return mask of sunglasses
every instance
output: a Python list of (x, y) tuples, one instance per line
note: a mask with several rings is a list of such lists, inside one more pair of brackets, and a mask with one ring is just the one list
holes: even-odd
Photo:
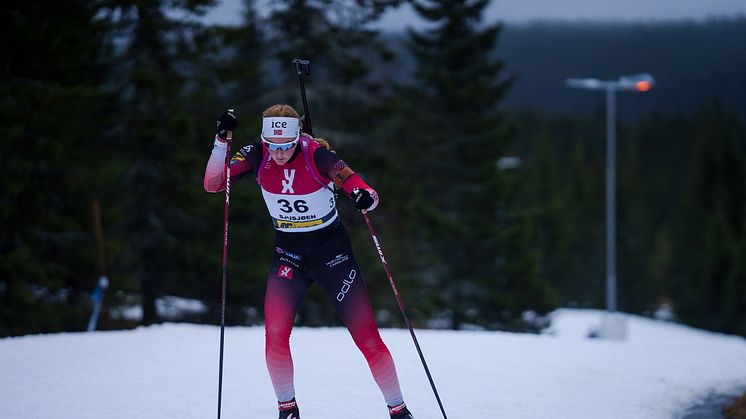
[(286, 143), (274, 143), (269, 141), (262, 137), (262, 142), (267, 144), (269, 150), (274, 151), (286, 151), (290, 149), (298, 143), (299, 139), (297, 136), (293, 141)]

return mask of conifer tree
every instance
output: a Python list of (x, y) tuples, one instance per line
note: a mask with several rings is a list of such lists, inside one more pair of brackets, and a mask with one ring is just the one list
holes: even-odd
[(113, 233), (126, 249), (119, 257), (116, 267), (131, 279), (131, 287), (137, 287), (142, 298), (143, 324), (149, 324), (158, 321), (155, 302), (159, 295), (195, 279), (198, 272), (183, 263), (180, 255), (191, 248), (181, 242), (195, 240), (202, 221), (193, 215), (183, 200), (186, 195), (181, 192), (184, 187), (201, 188), (194, 174), (194, 168), (179, 164), (179, 160), (187, 158), (195, 143), (195, 133), (184, 111), (185, 92), (189, 86), (188, 72), (192, 67), (195, 30), (200, 26), (180, 15), (188, 16), (203, 13), (212, 2), (207, 0), (173, 2), (164, 0), (147, 2), (115, 0), (108, 4), (110, 21), (115, 29), (112, 35), (118, 50), (113, 62), (109, 87), (115, 99), (109, 108), (110, 118), (102, 122), (107, 125), (106, 137), (112, 146), (109, 156), (119, 168), (116, 181), (111, 187), (110, 196), (116, 197), (121, 213)]
[(446, 305), (453, 307), (456, 326), (462, 323), (481, 323), (494, 328), (520, 328), (520, 314), (531, 307), (545, 312), (552, 304), (549, 290), (538, 281), (538, 263), (535, 234), (531, 219), (521, 214), (515, 200), (517, 175), (497, 170), (497, 160), (509, 151), (510, 135), (498, 105), (513, 81), (504, 72), (502, 61), (491, 57), (501, 28), (499, 24), (482, 26), (482, 14), (489, 1), (440, 1), (414, 1), (415, 10), (433, 25), (429, 30), (410, 31), (411, 51), (416, 61), (415, 75), (417, 82), (411, 92), (413, 114), (407, 129), (413, 133), (406, 140), (405, 155), (412, 163), (412, 176), (417, 195), (422, 231), (433, 225), (436, 236), (420, 238), (433, 244), (426, 252), (433, 252), (440, 268), (428, 269), (428, 275), (436, 275), (440, 293)]
[[(243, 22), (236, 26), (217, 25), (206, 29), (200, 39), (200, 69), (195, 74), (208, 76), (199, 91), (194, 91), (191, 113), (199, 116), (202, 125), (208, 129), (198, 141), (200, 153), (192, 166), (203, 171), (214, 134), (213, 120), (226, 108), (234, 108), (239, 116), (239, 125), (234, 134), (231, 154), (237, 152), (239, 148), (256, 140), (261, 128), (260, 112), (267, 107), (266, 98), (269, 91), (266, 62), (271, 51), (268, 46), (264, 28), (266, 23), (258, 14), (256, 0), (244, 0)], [(263, 303), (264, 289), (266, 285), (267, 263), (272, 247), (273, 238), (258, 203), (262, 202), (261, 194), (254, 181), (246, 178), (233, 185), (231, 190), (230, 243), (229, 262), (228, 312), (225, 321), (230, 324), (259, 322), (258, 314), (262, 310), (231, 310), (232, 306), (259, 308)], [(200, 187), (195, 193), (195, 206), (208, 225), (208, 249), (198, 248), (202, 251), (207, 250), (210, 267), (207, 276), (218, 279), (222, 244), (222, 231), (223, 203), (222, 194), (207, 194)], [(220, 281), (202, 281), (201, 296), (218, 296)], [(205, 300), (216, 312), (218, 298)], [(205, 104), (204, 97), (214, 98), (213, 102)]]
[(673, 289), (676, 312), (683, 320), (697, 326), (725, 332), (745, 334), (743, 320), (746, 307), (743, 303), (746, 279), (743, 261), (746, 256), (743, 252), (744, 230), (746, 211), (746, 192), (741, 181), (746, 177), (746, 145), (743, 141), (746, 131), (743, 122), (737, 115), (719, 106), (709, 106), (698, 113), (695, 126), (696, 143), (693, 153), (693, 167), (686, 196), (684, 214), (678, 231), (677, 260)]
[(0, 336), (37, 332), (84, 329), (88, 308), (87, 293), (92, 289), (96, 276), (91, 218), (91, 201), (100, 185), (100, 179), (94, 175), (100, 167), (100, 151), (96, 139), (101, 98), (95, 86), (101, 81), (101, 62), (105, 49), (102, 39), (104, 26), (97, 18), (100, 6), (94, 2), (79, 0), (64, 2), (42, 1), (8, 3), (0, 11), (0, 163), (1, 168), (0, 229)]
[(351, 3), (341, 0), (283, 0), (274, 3), (266, 25), (271, 54), (275, 59), (274, 68), (278, 68), (277, 89), (272, 95), (300, 108), (297, 77), (290, 62), (295, 58), (305, 58), (311, 61), (312, 77), (306, 87), (308, 94), (313, 122), (320, 136), (331, 136), (337, 146), (341, 142), (354, 140), (356, 136), (361, 136), (359, 122), (366, 114), (371, 101), (373, 88), (366, 79), (369, 73), (368, 62), (388, 56), (388, 51), (378, 37), (378, 32), (368, 26), (388, 8), (398, 4), (400, 0), (368, 0)]

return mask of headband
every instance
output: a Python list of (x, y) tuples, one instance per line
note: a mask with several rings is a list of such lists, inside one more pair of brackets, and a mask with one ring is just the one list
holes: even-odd
[(270, 138), (298, 138), (300, 133), (300, 128), (299, 119), (294, 117), (263, 117), (262, 130), (261, 135), (263, 139)]

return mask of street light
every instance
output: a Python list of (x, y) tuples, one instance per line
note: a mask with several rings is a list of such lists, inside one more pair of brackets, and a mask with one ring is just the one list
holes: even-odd
[(566, 79), (565, 83), (568, 87), (592, 90), (606, 90), (606, 138), (607, 142), (606, 157), (606, 291), (606, 304), (608, 312), (615, 312), (617, 308), (616, 301), (616, 265), (615, 252), (616, 238), (615, 219), (616, 215), (615, 190), (615, 153), (616, 91), (646, 92), (651, 90), (655, 82), (652, 75), (645, 73), (623, 76), (615, 80), (602, 80), (591, 78), (578, 79), (576, 78)]

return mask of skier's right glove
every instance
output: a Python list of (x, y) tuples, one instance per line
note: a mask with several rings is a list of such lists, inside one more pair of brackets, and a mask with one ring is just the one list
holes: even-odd
[(352, 191), (351, 197), (353, 200), (355, 207), (360, 210), (371, 211), (377, 207), (378, 202), (378, 198), (377, 194), (374, 190), (370, 189), (361, 189), (357, 188)]
[(227, 141), (227, 132), (235, 130), (237, 126), (237, 118), (238, 116), (234, 109), (228, 109), (217, 119), (217, 137), (224, 142)]

